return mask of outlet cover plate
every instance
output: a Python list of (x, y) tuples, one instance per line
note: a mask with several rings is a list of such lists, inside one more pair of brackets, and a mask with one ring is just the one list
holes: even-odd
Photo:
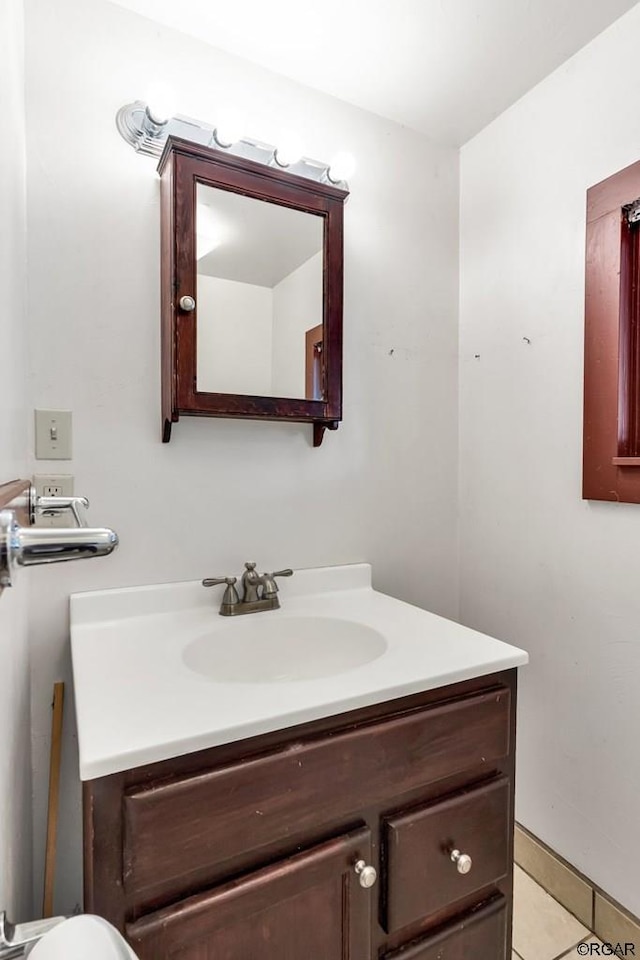
[(73, 496), (74, 488), (74, 477), (71, 475), (49, 474), (42, 474), (33, 476), (33, 482), (37, 496), (58, 496), (69, 497)]
[[(40, 475), (34, 475), (33, 480), (36, 496), (51, 496), (72, 497), (74, 492), (74, 479), (73, 475), (44, 474)], [(39, 513), (36, 524), (38, 527), (53, 528), (66, 528), (74, 525), (69, 511), (56, 514), (45, 514)]]

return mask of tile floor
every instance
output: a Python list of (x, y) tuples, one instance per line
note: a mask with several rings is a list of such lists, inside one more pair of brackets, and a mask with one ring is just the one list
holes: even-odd
[(596, 951), (577, 950), (578, 944), (585, 942), (589, 944), (599, 944), (598, 939), (581, 923), (520, 868), (516, 864), (514, 882), (513, 960), (578, 960), (582, 956), (597, 956)]

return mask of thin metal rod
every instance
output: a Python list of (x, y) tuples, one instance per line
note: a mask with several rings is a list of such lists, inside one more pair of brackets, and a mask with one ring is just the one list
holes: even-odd
[(43, 918), (50, 918), (53, 914), (53, 903), (57, 842), (59, 799), (64, 701), (64, 682), (55, 682), (53, 690), (52, 720), (47, 827), (44, 880), (43, 903)]

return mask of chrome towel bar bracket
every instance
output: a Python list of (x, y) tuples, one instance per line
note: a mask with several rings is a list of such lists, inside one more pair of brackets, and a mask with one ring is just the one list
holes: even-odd
[(61, 916), (19, 924), (13, 924), (9, 922), (4, 911), (0, 911), (0, 960), (12, 960), (16, 958), (26, 956), (28, 949), (52, 929), (67, 918)]
[(83, 512), (89, 505), (85, 498), (32, 498), (31, 519), (41, 513), (69, 511), (77, 523), (76, 527), (64, 528), (42, 528), (35, 526), (20, 526), (12, 509), (0, 510), (0, 590), (13, 584), (16, 568), (20, 566), (28, 566), (110, 555), (120, 542), (116, 533), (108, 528), (88, 528)]

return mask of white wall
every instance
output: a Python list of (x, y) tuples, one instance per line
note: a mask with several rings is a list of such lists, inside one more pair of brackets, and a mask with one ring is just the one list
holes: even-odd
[[(256, 558), (261, 568), (373, 561), (376, 586), (447, 615), (456, 615), (457, 305), (457, 154), (405, 129), (214, 50), (193, 39), (155, 25), (106, 2), (26, 0), (31, 354), (35, 405), (73, 409), (76, 491), (91, 498), (90, 520), (116, 528), (122, 545), (114, 557), (31, 572), (37, 602), (29, 612), (34, 665), (33, 702), (37, 876), (41, 877), (50, 691), (56, 677), (68, 678), (67, 597), (70, 591), (238, 573), (244, 560)], [(153, 161), (139, 156), (118, 137), (113, 119), (119, 106), (139, 97), (158, 76), (176, 87), (181, 112), (211, 121), (226, 104), (244, 111), (248, 133), (275, 143), (285, 128), (298, 130), (309, 156), (329, 159), (338, 148), (352, 150), (360, 163), (346, 210), (344, 424), (313, 450), (310, 426), (185, 418), (175, 425), (170, 445), (160, 444), (158, 184)], [(80, 898), (78, 801), (72, 731), (67, 731), (61, 844), (63, 853), (57, 909), (69, 909)]]
[(199, 274), (197, 278), (197, 384), (200, 391), (262, 395), (272, 395), (272, 369), (273, 293), (271, 288)]
[(640, 116), (632, 96), (640, 80), (637, 41), (640, 30), (640, 5), (631, 11), (463, 148), (461, 163), (461, 620), (527, 648), (532, 662), (521, 674), (517, 815), (520, 821), (638, 915), (640, 896), (636, 865), (640, 852), (640, 766), (638, 760), (640, 649), (640, 507), (581, 501), (582, 387), (586, 189), (640, 157)]
[(321, 250), (273, 287), (273, 395), (296, 398), (305, 398), (306, 374), (306, 331), (323, 322), (323, 254)]
[[(3, 145), (0, 151), (0, 262), (0, 342), (3, 358), (0, 433), (0, 483), (26, 476), (27, 451), (25, 321), (26, 281), (26, 239), (23, 20), (21, 0), (6, 0), (0, 6), (0, 114), (3, 126)], [(18, 573), (16, 585), (0, 595), (0, 659), (2, 663), (2, 688), (0, 696), (0, 909), (6, 909), (12, 918), (28, 919), (30, 906), (31, 850), (31, 788), (29, 720), (29, 677), (27, 627), (27, 579), (24, 573)]]

